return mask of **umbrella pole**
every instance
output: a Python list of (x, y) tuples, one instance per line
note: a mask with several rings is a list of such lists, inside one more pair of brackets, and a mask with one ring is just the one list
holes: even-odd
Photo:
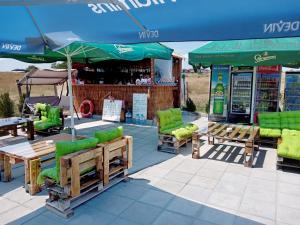
[(71, 126), (70, 126), (72, 134), (72, 139), (73, 141), (75, 137), (74, 122), (74, 117), (73, 104), (73, 100), (72, 83), (72, 75), (71, 77), (72, 69), (72, 61), (70, 55), (67, 54), (67, 60), (68, 78), (68, 85), (69, 99), (70, 103), (69, 105), (69, 109), (71, 116)]

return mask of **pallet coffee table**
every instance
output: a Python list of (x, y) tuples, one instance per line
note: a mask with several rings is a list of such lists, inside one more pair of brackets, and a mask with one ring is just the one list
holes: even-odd
[(55, 151), (55, 142), (63, 140), (71, 140), (72, 136), (69, 134), (57, 134), (59, 135), (50, 136), (37, 141), (29, 142), (28, 141), (0, 148), (0, 171), (4, 172), (3, 181), (7, 182), (12, 180), (12, 165), (19, 163), (24, 162), (25, 176), (25, 189), (32, 195), (40, 191), (40, 187), (37, 183), (37, 177), (40, 172), (41, 164), (53, 159), (53, 156), (46, 160), (42, 161), (41, 157), (47, 156), (51, 156)]
[(17, 117), (9, 117), (11, 118), (6, 118), (0, 119), (0, 131), (10, 131), (13, 136), (17, 136), (17, 129), (20, 128), (25, 128), (26, 126), (27, 132), (27, 136), (28, 140), (33, 140), (34, 138), (34, 128), (33, 121), (29, 119)]
[(225, 141), (231, 142), (235, 142), (244, 143), (245, 147), (243, 155), (244, 155), (244, 166), (248, 167), (252, 167), (253, 159), (254, 148), (258, 148), (258, 145), (255, 145), (259, 136), (259, 127), (222, 123), (209, 123), (206, 129), (198, 131), (193, 134), (192, 143), (192, 157), (196, 159), (200, 159), (200, 139), (203, 135), (208, 137), (208, 143), (213, 145), (216, 138), (221, 144)]

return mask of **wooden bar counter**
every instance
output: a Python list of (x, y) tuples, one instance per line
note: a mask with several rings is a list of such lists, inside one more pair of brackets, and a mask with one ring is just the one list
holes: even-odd
[(147, 119), (154, 119), (156, 111), (164, 109), (176, 107), (180, 107), (179, 94), (180, 94), (178, 86), (144, 85), (116, 85), (94, 84), (85, 84), (83, 85), (73, 85), (73, 90), (75, 107), (79, 112), (79, 107), (82, 101), (86, 99), (90, 100), (94, 103), (95, 107), (94, 114), (102, 115), (103, 104), (103, 100), (109, 95), (113, 96), (116, 99), (125, 101), (125, 109), (132, 109), (133, 93), (143, 93), (148, 94), (148, 104)]

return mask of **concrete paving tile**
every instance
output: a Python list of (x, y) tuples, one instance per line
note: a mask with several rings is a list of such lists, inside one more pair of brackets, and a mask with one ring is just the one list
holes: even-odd
[(278, 192), (289, 194), (293, 195), (300, 196), (300, 190), (299, 185), (296, 185), (288, 183), (282, 182), (278, 182)]
[(211, 169), (219, 171), (225, 171), (227, 169), (228, 165), (228, 163), (219, 161), (212, 160), (208, 160), (203, 167), (205, 169)]
[(212, 190), (204, 188), (199, 187), (197, 186), (187, 185), (179, 192), (178, 196), (180, 196), (186, 199), (200, 203), (205, 203), (211, 194), (212, 192)]
[(252, 168), (244, 167), (244, 165), (236, 164), (229, 164), (225, 172), (234, 173), (232, 174), (237, 174), (245, 176), (250, 176), (251, 174), (251, 172)]
[(215, 225), (215, 223), (211, 223), (207, 221), (201, 220), (195, 219), (197, 220), (193, 220), (195, 221), (191, 224), (194, 225)]
[(1, 204), (0, 211), (0, 215), (5, 212), (18, 206), (20, 204), (17, 204), (17, 203), (2, 197), (0, 197), (0, 206)]
[(250, 214), (238, 212), (236, 216), (235, 223), (233, 224), (238, 225), (276, 225), (274, 224), (279, 225), (273, 220), (268, 219), (261, 217), (255, 216)]
[(154, 225), (191, 225), (192, 221), (192, 218), (186, 216), (180, 215), (176, 213), (165, 211), (163, 211), (161, 215), (157, 218), (153, 224)]
[(241, 197), (236, 195), (228, 194), (216, 191), (210, 195), (210, 196), (207, 202), (208, 204), (220, 207), (234, 210), (238, 210), (241, 202)]
[(240, 208), (240, 212), (247, 213), (257, 216), (262, 217), (273, 220), (275, 220), (275, 210), (276, 206), (274, 203), (270, 203), (265, 201), (262, 199), (260, 200), (248, 198), (243, 198)]
[(252, 169), (251, 177), (265, 179), (265, 180), (276, 181), (277, 179), (277, 171), (273, 171), (261, 169)]
[(175, 168), (175, 171), (186, 172), (184, 173), (194, 174), (199, 170), (203, 163), (201, 161), (194, 159), (188, 158), (190, 159), (186, 159), (180, 164)]
[(300, 197), (298, 196), (293, 195), (289, 194), (282, 193), (278, 193), (277, 196), (278, 199), (277, 204), (280, 205), (289, 207), (299, 209), (300, 211)]
[(107, 212), (114, 215), (118, 215), (126, 209), (132, 204), (134, 200), (127, 198), (115, 195), (113, 195), (108, 192), (102, 194), (106, 194), (104, 195), (100, 195), (90, 201), (87, 202), (87, 205), (96, 209), (100, 210), (104, 212)]
[(151, 176), (161, 178), (163, 177), (170, 172), (170, 169), (166, 169), (158, 168), (154, 166), (151, 167), (146, 169), (144, 173), (143, 172), (143, 176)]
[(168, 210), (181, 214), (188, 216), (195, 217), (197, 216), (202, 208), (203, 205), (186, 199), (178, 197), (175, 197), (167, 207)]
[(141, 202), (149, 204), (160, 207), (165, 207), (171, 200), (174, 196), (173, 195), (163, 191), (157, 190), (149, 190), (138, 200)]
[(43, 196), (37, 196), (37, 195), (32, 198), (32, 199), (28, 201), (23, 204), (24, 206), (29, 208), (32, 209), (39, 209), (44, 207), (46, 202), (46, 199), (49, 197), (45, 195)]
[(246, 184), (242, 183), (235, 183), (231, 181), (220, 181), (217, 185), (215, 189), (216, 191), (221, 192), (238, 196), (242, 196), (243, 195), (246, 188)]
[(153, 189), (156, 189), (164, 191), (169, 193), (176, 194), (182, 190), (185, 185), (186, 184), (174, 181), (170, 181), (165, 179), (162, 179), (153, 185)]
[(177, 171), (171, 171), (163, 178), (168, 180), (175, 181), (185, 183), (187, 183), (193, 176), (193, 175), (188, 173)]
[(115, 195), (117, 195), (130, 198), (131, 199), (137, 200), (143, 196), (146, 192), (149, 189), (140, 185), (136, 185), (133, 183), (129, 181), (130, 182), (122, 182), (115, 186), (107, 190), (109, 191), (106, 192), (109, 192)]
[(195, 175), (188, 183), (189, 185), (193, 185), (209, 189), (214, 189), (218, 182), (218, 180), (206, 177), (200, 176)]
[(245, 194), (245, 198), (250, 198), (259, 200), (263, 200), (262, 199), (267, 202), (275, 203), (276, 201), (276, 192), (267, 190), (268, 189), (261, 189), (250, 186), (249, 185), (246, 189)]
[(21, 204), (22, 204), (32, 199), (33, 197), (28, 193), (26, 193), (25, 189), (23, 187), (19, 187), (2, 195), (3, 197), (18, 203)]
[(247, 185), (248, 181), (249, 178), (246, 176), (242, 175), (229, 172), (224, 172), (223, 176), (221, 177), (220, 182), (229, 182), (243, 186)]
[(233, 211), (227, 211), (219, 210), (219, 209), (206, 206), (207, 207), (204, 207), (199, 216), (199, 219), (210, 222), (211, 223), (221, 225), (230, 225), (234, 224), (235, 218), (235, 212)]
[(280, 206), (280, 204), (277, 208), (277, 215), (276, 220), (277, 218), (278, 223), (284, 223), (292, 225), (299, 225), (300, 217), (300, 210), (298, 209), (291, 208), (286, 206)]
[(161, 208), (156, 207), (148, 204), (138, 203), (140, 202), (136, 202), (127, 209), (120, 215), (120, 218), (126, 219), (130, 221), (134, 222), (140, 225), (147, 225), (152, 224), (157, 217), (158, 217), (161, 212)]
[(264, 180), (266, 179), (256, 178), (250, 177), (248, 181), (247, 187), (252, 187), (258, 189), (264, 189), (272, 192), (276, 192), (276, 188), (277, 184), (276, 181)]
[(28, 221), (37, 216), (41, 214), (39, 211), (35, 211), (19, 205), (19, 206), (13, 208), (5, 212), (0, 215), (0, 224), (5, 224), (16, 225), (23, 224)]
[(140, 225), (132, 221), (126, 220), (121, 218), (117, 218), (111, 222), (110, 225)]
[[(39, 215), (35, 217), (23, 224), (26, 225), (37, 225), (46, 224), (57, 225), (61, 225), (65, 223), (61, 222), (60, 224), (60, 222), (53, 220), (51, 220), (51, 219), (47, 217), (42, 215)], [(86, 224), (88, 224), (87, 222)]]
[(90, 225), (88, 224), (95, 225), (107, 225), (111, 223), (117, 217), (109, 213), (103, 212), (87, 206), (85, 205), (83, 205), (81, 206), (75, 210), (74, 215), (68, 220), (67, 220), (66, 224), (75, 225), (81, 225), (85, 224)]
[(222, 176), (224, 172), (225, 171), (222, 171), (214, 169), (206, 168), (203, 167), (201, 168), (197, 171), (197, 175), (198, 175), (214, 179), (220, 179)]
[(279, 171), (278, 174), (278, 178), (279, 182), (283, 182), (292, 184), (296, 185), (300, 185), (300, 174), (291, 173)]

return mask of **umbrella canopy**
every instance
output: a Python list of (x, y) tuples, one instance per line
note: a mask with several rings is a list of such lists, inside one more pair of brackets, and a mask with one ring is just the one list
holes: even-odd
[(141, 60), (145, 58), (171, 59), (173, 50), (161, 44), (157, 43), (148, 43), (127, 45), (115, 44), (109, 44), (87, 43), (75, 42), (63, 48), (56, 51), (53, 51), (48, 48), (46, 49), (44, 54), (4, 54), (0, 55), (0, 57), (5, 57), (14, 58), (21, 61), (31, 63), (46, 63), (66, 60), (66, 56), (68, 53), (71, 57), (73, 62), (80, 62), (84, 63), (88, 61), (90, 63), (107, 60), (123, 60), (134, 61)]
[(300, 65), (300, 38), (282, 38), (278, 39), (266, 39), (231, 41), (217, 41), (211, 42), (189, 53), (189, 65), (208, 67), (211, 65), (222, 65), (245, 66), (258, 66), (263, 65), (267, 66), (276, 65), (282, 65), (290, 67), (296, 67)]
[(285, 0), (283, 5), (282, 0), (257, 1), (249, 0), (203, 0), (199, 1), (191, 0), (61, 0), (0, 0), (0, 19), (1, 23), (0, 42), (0, 53), (42, 53), (46, 44), (51, 49), (61, 48), (75, 41), (99, 42), (104, 43), (132, 43), (174, 41), (197, 41), (260, 38), (291, 37), (300, 36), (300, 16), (299, 12), (300, 0)]

